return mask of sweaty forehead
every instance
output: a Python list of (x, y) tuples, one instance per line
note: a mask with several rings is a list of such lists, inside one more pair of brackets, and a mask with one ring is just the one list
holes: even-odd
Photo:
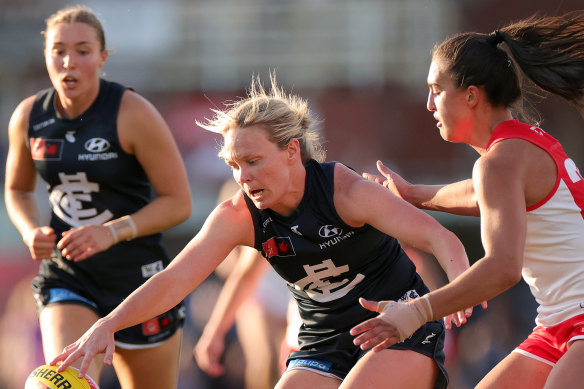
[(221, 149), (220, 156), (224, 158), (225, 159), (232, 159), (231, 155), (235, 146), (236, 138), (236, 134), (234, 134), (233, 128), (225, 133), (224, 132), (223, 140), (223, 144)]

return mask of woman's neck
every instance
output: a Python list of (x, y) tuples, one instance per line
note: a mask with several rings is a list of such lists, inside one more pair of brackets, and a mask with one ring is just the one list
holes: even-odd
[(92, 88), (91, 92), (85, 93), (75, 98), (70, 98), (57, 94), (56, 103), (56, 108), (62, 116), (68, 119), (73, 119), (79, 116), (88, 110), (98, 97), (100, 87), (98, 82), (97, 87)]

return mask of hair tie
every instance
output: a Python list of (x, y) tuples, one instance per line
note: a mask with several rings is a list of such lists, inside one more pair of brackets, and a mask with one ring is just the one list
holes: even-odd
[(494, 30), (494, 31), (490, 33), (486, 41), (489, 44), (494, 47), (497, 47), (498, 44), (504, 42), (504, 37), (502, 33), (498, 30)]

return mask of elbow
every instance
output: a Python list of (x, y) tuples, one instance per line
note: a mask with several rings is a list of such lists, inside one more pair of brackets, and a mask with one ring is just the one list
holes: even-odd
[(498, 277), (501, 292), (502, 291), (507, 290), (515, 285), (520, 282), (522, 278), (521, 267), (509, 265), (510, 266), (502, 266)]
[(192, 206), (189, 206), (183, 213), (180, 218), (179, 221), (179, 223), (185, 222), (190, 216), (192, 212)]
[(508, 275), (504, 277), (502, 277), (501, 282), (501, 290), (503, 291), (508, 289), (514, 286), (520, 282), (521, 278), (521, 274), (519, 273), (518, 277), (516, 274)]
[(167, 195), (158, 197), (155, 201), (160, 201), (158, 209), (155, 213), (160, 215), (164, 219), (163, 223), (160, 227), (164, 230), (174, 227), (186, 221), (190, 217), (193, 207), (190, 192), (187, 191), (186, 193), (182, 194)]
[(168, 219), (172, 226), (180, 224), (187, 220), (190, 216), (192, 212), (193, 207), (190, 192), (186, 192), (188, 193), (178, 196), (170, 197), (166, 206), (168, 211), (167, 215)]
[(189, 196), (184, 199), (184, 200), (180, 202), (181, 206), (177, 208), (179, 208), (177, 218), (177, 224), (179, 224), (187, 220), (190, 216), (192, 212), (193, 207), (191, 197)]

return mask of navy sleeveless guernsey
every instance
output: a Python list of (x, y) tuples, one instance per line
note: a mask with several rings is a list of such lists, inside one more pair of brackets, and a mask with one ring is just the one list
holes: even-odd
[[(42, 178), (47, 182), (51, 209), (50, 225), (55, 231), (59, 240), (63, 231), (83, 225), (92, 224), (98, 225), (134, 212), (148, 204), (152, 197), (152, 187), (144, 171), (135, 156), (125, 153), (120, 145), (117, 129), (118, 112), (125, 86), (101, 79), (98, 97), (87, 111), (73, 119), (65, 119), (56, 108), (56, 92), (52, 87), (37, 94), (30, 117), (28, 135), (31, 153), (37, 170)], [(153, 274), (167, 265), (170, 261), (161, 241), (161, 233), (119, 243), (83, 261), (75, 262), (64, 260), (57, 255), (42, 261), (40, 271), (42, 287), (51, 287), (53, 278), (67, 282), (69, 289), (83, 296), (89, 295), (96, 296), (104, 306), (115, 306)]]
[[(362, 308), (357, 299), (363, 297), (370, 300), (405, 300), (426, 294), (429, 290), (416, 272), (415, 266), (403, 250), (396, 239), (368, 225), (358, 228), (347, 225), (337, 214), (334, 203), (334, 174), (335, 162), (320, 163), (312, 159), (305, 165), (306, 173), (304, 197), (292, 215), (284, 217), (269, 209), (261, 210), (256, 208), (251, 199), (244, 194), (248, 208), (252, 216), (255, 232), (255, 248), (260, 251), (279, 275), (285, 280), (297, 303), (303, 323), (299, 332), (300, 350), (292, 353), (288, 359), (288, 368), (309, 368), (343, 379), (364, 352), (352, 343), (353, 338), (348, 331), (355, 325), (378, 314)], [(436, 361), (441, 371), (435, 387), (444, 388), (447, 381), (443, 351), (444, 327), (441, 321), (429, 322), (409, 338), (391, 348), (412, 350), (428, 356)]]
[(268, 209), (259, 211), (247, 197), (246, 200), (254, 221), (256, 246), (279, 275), (285, 279), (298, 304), (303, 322), (311, 328), (323, 328), (350, 327), (364, 320), (365, 311), (358, 303), (359, 297), (375, 300), (398, 299), (412, 284), (416, 278), (415, 266), (402, 249), (397, 240), (368, 225), (356, 229), (344, 223), (336, 212), (333, 201), (334, 189), (334, 162), (320, 163), (312, 160), (306, 164), (306, 183), (304, 197), (292, 215), (284, 217)]

